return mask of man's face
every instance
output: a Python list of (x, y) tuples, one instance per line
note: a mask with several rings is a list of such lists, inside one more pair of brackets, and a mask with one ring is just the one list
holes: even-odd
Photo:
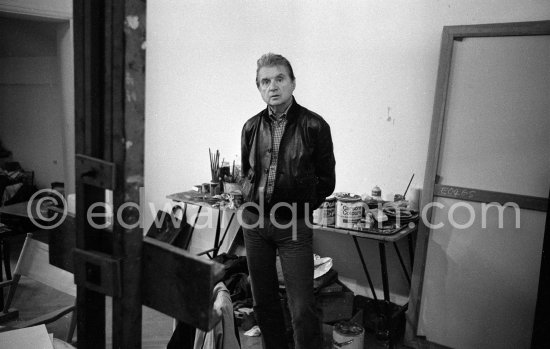
[(277, 112), (282, 112), (285, 110), (278, 110), (285, 107), (290, 103), (295, 86), (295, 81), (291, 80), (288, 70), (285, 66), (278, 65), (276, 66), (266, 66), (259, 69), (258, 76), (259, 85), (258, 88), (264, 101)]

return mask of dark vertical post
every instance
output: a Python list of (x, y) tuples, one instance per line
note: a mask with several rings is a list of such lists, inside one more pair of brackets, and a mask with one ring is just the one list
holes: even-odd
[(145, 1), (139, 0), (120, 1), (112, 0), (112, 22), (114, 39), (111, 46), (112, 56), (112, 101), (113, 116), (112, 125), (112, 150), (113, 162), (119, 165), (120, 173), (116, 176), (117, 187), (122, 189), (113, 193), (115, 213), (119, 213), (120, 221), (115, 220), (113, 253), (115, 258), (120, 258), (122, 272), (122, 297), (113, 299), (113, 348), (141, 348), (142, 311), (141, 300), (141, 269), (142, 241), (143, 237), (141, 220), (144, 213), (138, 207), (149, 208), (146, 204), (141, 202), (140, 194), (143, 188), (145, 81)]
[[(105, 295), (96, 291), (88, 289), (84, 286), (78, 285), (77, 290), (77, 316), (78, 344), (79, 348), (90, 349), (98, 349), (105, 348)], [(85, 250), (92, 249), (97, 250), (100, 246), (101, 242), (91, 238), (94, 233), (86, 220), (86, 216), (83, 211), (94, 202), (102, 202), (105, 198), (101, 196), (99, 188), (92, 187), (82, 183), (78, 177), (76, 183), (77, 211), (76, 219), (77, 235), (77, 240), (76, 247)]]
[[(145, 0), (73, 0), (74, 15), (76, 148), (77, 158), (76, 168), (77, 206), (76, 225), (77, 229), (76, 244), (79, 268), (75, 268), (75, 278), (78, 282), (77, 300), (78, 310), (78, 336), (79, 348), (105, 348), (105, 294), (113, 296), (113, 348), (141, 348), (141, 266), (142, 238), (141, 213), (139, 209), (140, 190), (143, 186), (143, 167), (145, 68)], [(113, 221), (112, 232), (91, 227), (87, 216), (88, 209), (92, 204), (105, 202), (105, 189), (113, 190)], [(99, 224), (103, 223), (96, 217), (94, 223)]]
[[(103, 124), (101, 111), (102, 99), (95, 93), (101, 89), (103, 78), (101, 72), (103, 64), (100, 60), (103, 40), (103, 36), (100, 27), (103, 22), (102, 17), (102, 2), (96, 1), (73, 0), (74, 19), (75, 95), (75, 134), (76, 152), (90, 156), (101, 157), (103, 153), (102, 136), (99, 126)], [(104, 294), (91, 290), (82, 285), (77, 286), (77, 320), (79, 348), (105, 348), (105, 298)], [(85, 250), (102, 250), (102, 243), (98, 238), (98, 234), (94, 234), (86, 218), (87, 209), (92, 203), (104, 201), (104, 189), (87, 185), (77, 175), (76, 180), (77, 213), (76, 218), (76, 247)]]

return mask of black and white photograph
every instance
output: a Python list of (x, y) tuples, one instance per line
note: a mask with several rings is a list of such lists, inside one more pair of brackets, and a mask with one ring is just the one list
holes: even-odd
[(550, 346), (550, 5), (547, 0), (271, 0), (0, 0), (0, 349), (448, 349), (541, 349)]

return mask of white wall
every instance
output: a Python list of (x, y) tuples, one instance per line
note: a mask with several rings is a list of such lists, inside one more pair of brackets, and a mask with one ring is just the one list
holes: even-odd
[(44, 23), (19, 19), (2, 18), (0, 27), (3, 34), (1, 42), (0, 65), (0, 137), (5, 148), (12, 152), (12, 159), (19, 162), (25, 170), (33, 170), (35, 174), (35, 183), (40, 187), (50, 187), (51, 182), (64, 180), (64, 163), (62, 153), (62, 134), (60, 120), (62, 116), (57, 59), (57, 28), (55, 23)]
[[(208, 148), (220, 149), (223, 157), (232, 160), (239, 151), (241, 127), (244, 121), (265, 107), (254, 84), (256, 59), (262, 54), (269, 51), (283, 54), (292, 62), (297, 79), (296, 98), (299, 103), (321, 114), (331, 124), (337, 164), (337, 191), (368, 192), (376, 183), (386, 192), (403, 192), (412, 173), (416, 174), (413, 185), (422, 185), (425, 166), (442, 27), (448, 25), (544, 20), (550, 16), (550, 5), (546, 0), (466, 1), (309, 1), (191, 1), (149, 2), (147, 7), (147, 53), (145, 187), (146, 199), (161, 208), (167, 194), (187, 190), (193, 185), (209, 179)], [(352, 282), (365, 283), (357, 258), (350, 256), (353, 246), (348, 237), (317, 234), (315, 244), (318, 251), (342, 261), (341, 274)], [(408, 295), (404, 278), (389, 275), (393, 293)], [(366, 262), (376, 267), (377, 245), (362, 242), (363, 249), (371, 252)], [(152, 219), (146, 216), (146, 227)]]

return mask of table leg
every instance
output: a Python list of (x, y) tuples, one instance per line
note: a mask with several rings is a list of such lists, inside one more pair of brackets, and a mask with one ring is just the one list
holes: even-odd
[(389, 285), (387, 267), (387, 261), (386, 256), (385, 243), (380, 242), (379, 245), (380, 259), (381, 263), (381, 267), (383, 286), (384, 300), (389, 302), (390, 299), (389, 294)]
[(375, 301), (376, 306), (378, 307), (378, 299), (375, 292), (374, 287), (363, 256), (358, 242), (357, 237), (352, 235), (356, 248), (360, 258), (362, 264), (363, 270), (367, 278), (371, 291), (372, 294)]
[(383, 334), (378, 334), (389, 339), (389, 347), (393, 349), (393, 344), (391, 336), (391, 306), (390, 299), (389, 284), (387, 268), (387, 261), (386, 256), (385, 243), (381, 242), (379, 244), (379, 250), (381, 265), (381, 269), (383, 285), (384, 301), (385, 326), (385, 330)]
[(223, 212), (222, 210), (218, 210), (218, 214), (215, 233), (214, 247), (213, 256), (215, 258), (217, 256), (219, 247), (220, 247), (220, 235), (221, 217)]
[(414, 246), (412, 233), (407, 236), (408, 240), (409, 256), (410, 260), (410, 264), (411, 270), (412, 270), (414, 263)]
[[(195, 219), (192, 225), (189, 225), (188, 231), (184, 241), (183, 242), (181, 247), (186, 250), (188, 250), (194, 231), (196, 225), (200, 216), (200, 211), (201, 213), (202, 206), (198, 206), (198, 210), (196, 214)], [(186, 217), (187, 205), (186, 203), (186, 207), (183, 213), (183, 218), (185, 221)]]
[[(405, 265), (401, 254), (396, 242), (393, 242), (393, 245), (395, 249), (397, 255), (402, 268), (404, 272), (409, 285), (409, 286), (411, 285), (411, 281), (410, 276), (407, 270)], [(412, 266), (411, 267), (412, 269)]]
[(233, 219), (236, 214), (235, 212), (232, 212), (228, 223), (224, 230), (224, 233), (221, 239), (218, 244), (218, 247), (220, 247), (223, 242), (224, 242), (230, 227)]
[(231, 244), (228, 249), (228, 254), (235, 254), (236, 252), (237, 246), (244, 246), (244, 242), (243, 231), (242, 227), (239, 223), (238, 228), (235, 237), (231, 243)]

